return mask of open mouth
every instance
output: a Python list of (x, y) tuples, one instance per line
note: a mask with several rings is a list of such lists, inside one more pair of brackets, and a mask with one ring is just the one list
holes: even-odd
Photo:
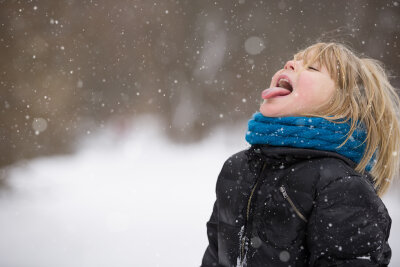
[(262, 92), (261, 97), (264, 99), (270, 99), (276, 97), (282, 96), (286, 96), (292, 93), (293, 91), (293, 86), (288, 76), (284, 75), (280, 75), (276, 83), (275, 87), (273, 87), (266, 89)]
[(278, 87), (283, 88), (290, 91), (291, 93), (293, 90), (293, 88), (289, 79), (283, 77), (279, 77), (278, 80), (277, 84), (275, 85)]

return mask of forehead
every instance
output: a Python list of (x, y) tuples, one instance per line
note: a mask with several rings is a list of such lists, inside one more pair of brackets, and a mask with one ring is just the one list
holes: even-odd
[(303, 60), (304, 63), (312, 63), (316, 61), (317, 61), (319, 64), (321, 60), (321, 56), (322, 56), (320, 51), (318, 51), (319, 49), (312, 47), (310, 47), (300, 51), (294, 55), (294, 59), (297, 60)]

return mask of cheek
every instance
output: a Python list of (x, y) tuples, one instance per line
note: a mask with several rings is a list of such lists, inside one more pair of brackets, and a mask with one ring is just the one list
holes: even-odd
[(316, 97), (317, 97), (318, 93), (317, 87), (315, 83), (310, 79), (304, 78), (297, 80), (297, 84), (296, 84), (298, 89), (294, 94), (295, 97), (300, 97), (306, 101), (307, 103), (310, 99), (311, 100)]
[(329, 79), (325, 79), (325, 77), (309, 77), (305, 75), (299, 79), (297, 85), (299, 89), (298, 93), (303, 99), (306, 103), (310, 103), (319, 104), (328, 100), (333, 96), (334, 88), (334, 82)]
[(315, 80), (310, 77), (306, 76), (308, 75), (304, 75), (300, 77), (297, 82), (297, 86), (301, 88), (302, 90), (307, 91), (305, 90), (309, 91), (313, 89), (313, 86), (314, 88), (316, 84)]

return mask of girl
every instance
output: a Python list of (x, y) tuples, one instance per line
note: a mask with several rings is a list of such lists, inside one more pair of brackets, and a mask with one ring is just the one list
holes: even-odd
[(387, 266), (391, 257), (391, 250), (387, 241), (392, 221), (380, 197), (387, 191), (392, 179), (398, 174), (400, 137), (399, 118), (399, 98), (378, 61), (356, 56), (349, 48), (337, 43), (317, 43), (300, 52), (272, 77), (270, 88), (262, 92), (263, 101), (259, 113), (255, 113), (249, 123), (246, 139), (251, 145), (249, 149), (236, 153), (226, 161), (219, 175), (216, 187), (216, 200), (211, 217), (207, 224), (209, 243), (202, 261), (202, 266), (253, 266)]

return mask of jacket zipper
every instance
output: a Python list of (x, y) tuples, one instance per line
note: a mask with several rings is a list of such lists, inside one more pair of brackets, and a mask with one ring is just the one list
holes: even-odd
[(241, 251), (240, 256), (241, 261), (240, 264), (243, 262), (245, 253), (245, 242), (247, 238), (246, 233), (247, 228), (246, 226), (248, 222), (250, 214), (251, 201), (256, 188), (259, 182), (259, 179), (262, 174), (263, 173), (266, 166), (266, 162), (265, 161), (262, 169), (261, 172), (257, 178), (256, 182), (251, 191), (251, 193), (248, 200), (246, 212), (246, 220), (242, 238), (240, 246), (241, 246), (240, 253)]
[(307, 222), (307, 220), (304, 215), (300, 212), (294, 204), (293, 202), (287, 193), (285, 188), (282, 184), (282, 186), (280, 186), (280, 191), (285, 199), (287, 200), (296, 213), (303, 221)]

